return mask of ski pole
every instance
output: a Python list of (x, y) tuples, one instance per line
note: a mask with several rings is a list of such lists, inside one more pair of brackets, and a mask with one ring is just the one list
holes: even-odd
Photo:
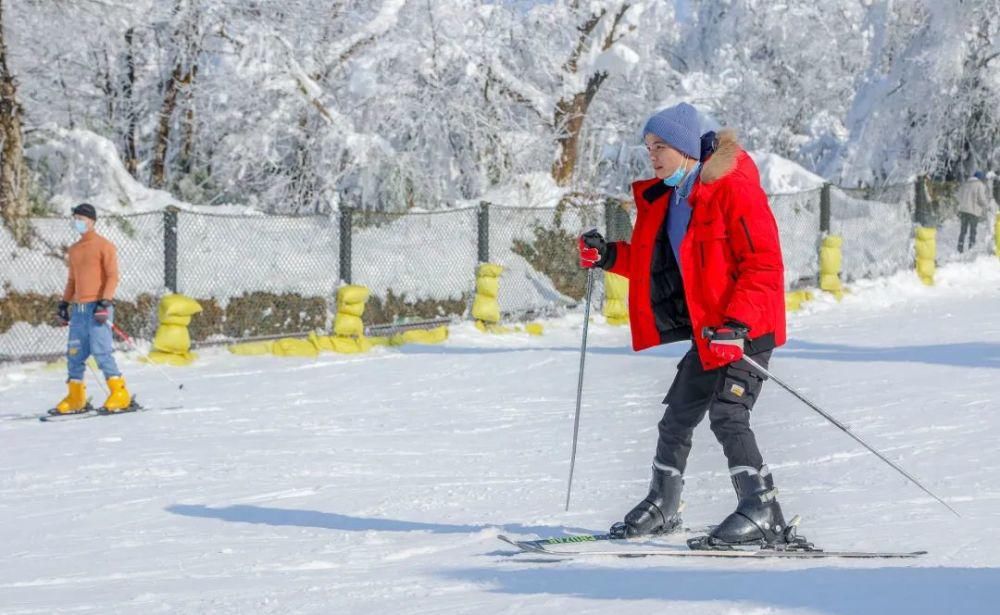
[(91, 372), (94, 377), (98, 382), (107, 395), (110, 395), (110, 391), (104, 381), (97, 372), (93, 365), (90, 362), (89, 357), (86, 363)]
[[(141, 352), (131, 337), (112, 322), (108, 322), (113, 332), (117, 334), (130, 345), (133, 351)], [(154, 363), (160, 373), (170, 382), (178, 386), (178, 389), (183, 389), (184, 387), (183, 383), (179, 383), (168, 375), (160, 366)]]
[[(854, 433), (832, 416), (792, 387), (781, 380), (748, 356), (744, 355), (743, 360), (765, 377), (773, 380), (783, 388), (808, 406), (824, 418), (863, 446), (922, 490), (947, 508), (957, 516), (961, 518), (959, 513), (942, 499), (927, 488), (911, 475), (889, 459), (883, 454)], [(703, 337), (711, 340), (716, 332), (707, 326), (703, 331)]]
[(588, 273), (585, 298), (585, 308), (580, 360), (576, 401), (576, 406), (573, 435), (571, 461), (567, 491), (565, 510), (569, 511), (572, 484), (576, 458), (581, 406), (586, 349), (593, 282), (593, 268), (589, 268)]

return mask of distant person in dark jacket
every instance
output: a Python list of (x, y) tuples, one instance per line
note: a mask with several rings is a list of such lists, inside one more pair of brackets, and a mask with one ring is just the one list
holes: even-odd
[(968, 237), (968, 248), (971, 249), (975, 245), (977, 227), (978, 223), (985, 218), (991, 207), (991, 199), (986, 181), (986, 174), (982, 171), (976, 171), (972, 179), (962, 184), (957, 191), (958, 211), (961, 225), (957, 248), (960, 254), (965, 250), (965, 238)]

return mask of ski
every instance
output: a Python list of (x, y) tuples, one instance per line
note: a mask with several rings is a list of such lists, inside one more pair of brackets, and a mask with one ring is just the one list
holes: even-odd
[[(116, 412), (110, 412), (102, 408), (79, 413), (60, 415), (62, 414), (47, 414), (37, 417), (41, 422), (62, 422), (83, 419), (114, 416), (144, 412), (155, 410), (166, 410), (183, 409), (182, 405), (148, 407), (140, 405), (133, 400), (130, 409)], [(24, 417), (27, 418), (35, 418), (33, 417)]]
[(575, 544), (587, 542), (593, 542), (615, 540), (619, 540), (610, 534), (606, 533), (601, 534), (595, 533), (593, 534), (576, 534), (557, 537), (553, 537), (522, 541), (515, 541), (503, 535), (499, 535), (498, 538), (503, 541), (523, 549), (543, 547), (566, 544)]
[[(41, 422), (62, 422), (92, 418), (97, 415), (93, 409), (89, 409), (85, 411), (68, 414), (47, 414), (37, 417)], [(24, 417), (27, 418), (34, 418), (32, 417)]]
[[(770, 558), (805, 559), (828, 558), (871, 559), (880, 558), (912, 558), (926, 555), (926, 551), (896, 552), (858, 551), (789, 550), (752, 548), (712, 549), (697, 550), (658, 544), (651, 544), (644, 547), (642, 543), (595, 534), (593, 540), (586, 539), (574, 540), (570, 537), (522, 541), (515, 540), (500, 534), (499, 539), (520, 549), (521, 552), (558, 558), (571, 558), (592, 556), (643, 557), (707, 557), (763, 559)], [(575, 549), (550, 549), (549, 545), (576, 544), (598, 541), (620, 542), (628, 545), (619, 549), (585, 550)]]
[(66, 414), (61, 414), (57, 412), (55, 408), (50, 409), (38, 419), (43, 421), (52, 420), (71, 420), (83, 418), (89, 415), (95, 410), (91, 403), (91, 399), (88, 397), (86, 401), (84, 409), (77, 412)]
[(106, 416), (130, 413), (145, 410), (145, 408), (137, 402), (135, 397), (132, 398), (128, 407), (119, 410), (111, 411), (104, 407), (98, 408), (96, 411), (97, 415)]
[[(627, 543), (634, 543), (638, 541), (618, 537), (609, 533), (569, 534), (569, 535), (520, 541), (515, 541), (505, 536), (499, 536), (500, 539), (516, 546), (524, 545), (534, 547), (544, 547), (571, 544), (589, 543), (607, 541), (611, 541)], [(681, 537), (696, 531), (690, 528), (681, 528), (673, 531), (644, 537), (645, 541), (641, 539), (637, 542), (644, 544), (652, 539), (665, 539), (671, 537)], [(710, 531), (712, 527), (696, 530), (702, 532)]]

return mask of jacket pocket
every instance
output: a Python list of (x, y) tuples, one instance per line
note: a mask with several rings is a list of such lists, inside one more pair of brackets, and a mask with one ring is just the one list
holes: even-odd
[(692, 238), (694, 242), (694, 247), (702, 268), (706, 267), (709, 260), (717, 259), (723, 252), (728, 236), (726, 228), (721, 219), (714, 219), (699, 224), (692, 228)]
[(738, 404), (744, 407), (748, 411), (752, 409), (763, 384), (762, 378), (751, 371), (742, 369), (733, 365), (728, 365), (720, 380), (716, 395), (717, 399), (733, 404)]

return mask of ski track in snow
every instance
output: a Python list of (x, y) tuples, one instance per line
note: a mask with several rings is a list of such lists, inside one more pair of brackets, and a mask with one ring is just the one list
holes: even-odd
[[(455, 326), (447, 344), (383, 349), (362, 357), (324, 355), (317, 360), (235, 356), (209, 349), (193, 367), (169, 369), (183, 390), (163, 379), (158, 368), (124, 360), (130, 387), (150, 406), (184, 405), (178, 409), (51, 424), (16, 419), (45, 409), (62, 394), (64, 374), (34, 365), (0, 367), (0, 613), (520, 613), (674, 613), (713, 614), (995, 613), (1000, 602), (1000, 393), (1000, 262), (983, 260), (939, 269), (939, 285), (929, 289), (898, 276), (858, 289), (839, 305), (823, 297), (789, 319), (790, 343), (775, 354), (771, 368), (926, 484), (962, 513), (961, 520), (771, 382), (754, 411), (754, 427), (776, 479), (786, 516), (803, 515), (801, 533), (828, 550), (929, 550), (929, 555), (913, 561), (754, 561), (599, 559), (550, 562), (511, 553), (496, 534), (526, 537), (606, 529), (645, 494), (663, 396), (685, 347), (676, 345), (633, 354), (626, 329), (592, 323), (572, 509), (564, 513), (582, 314), (545, 321), (545, 336), (484, 336), (467, 324)], [(705, 421), (698, 429), (686, 479), (685, 522), (693, 528), (717, 522), (736, 505), (722, 453)]]

